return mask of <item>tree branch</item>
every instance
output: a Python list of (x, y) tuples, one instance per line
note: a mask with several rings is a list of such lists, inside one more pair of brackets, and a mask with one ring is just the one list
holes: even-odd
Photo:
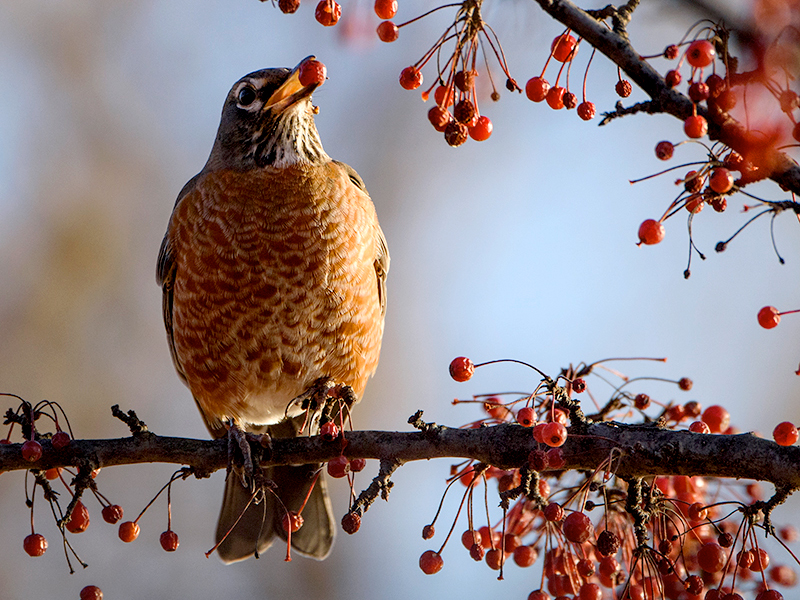
[[(561, 470), (596, 470), (614, 453), (612, 473), (625, 479), (667, 475), (678, 475), (752, 479), (771, 482), (779, 489), (792, 490), (800, 487), (800, 447), (782, 447), (773, 442), (749, 434), (717, 435), (662, 429), (654, 425), (629, 425), (609, 422), (589, 424), (585, 434), (577, 434), (573, 427), (562, 449), (565, 463)], [(503, 469), (518, 468), (526, 464), (529, 453), (541, 446), (533, 439), (530, 429), (513, 423), (475, 429), (459, 429), (440, 426), (433, 430), (422, 432), (356, 431), (346, 433), (344, 453), (348, 458), (362, 458), (403, 463), (434, 458), (469, 458)], [(228, 466), (227, 440), (201, 440), (160, 436), (147, 432), (120, 439), (74, 440), (64, 449), (56, 450), (48, 440), (41, 440), (44, 452), (36, 463), (27, 462), (21, 455), (21, 444), (0, 445), (0, 470), (43, 469), (72, 466), (97, 468), (140, 463), (165, 463), (191, 466), (199, 478)], [(270, 449), (254, 448), (263, 466), (325, 462), (342, 453), (342, 440), (325, 441), (319, 436), (274, 440)]]

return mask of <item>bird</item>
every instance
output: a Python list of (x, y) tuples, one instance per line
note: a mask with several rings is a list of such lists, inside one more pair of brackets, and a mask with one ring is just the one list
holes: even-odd
[[(274, 439), (318, 432), (319, 422), (306, 423), (303, 409), (295, 401), (322, 379), (349, 387), (358, 401), (379, 360), (386, 307), (386, 279), (390, 263), (386, 240), (363, 181), (353, 168), (326, 155), (315, 124), (312, 94), (323, 81), (301, 82), (301, 67), (316, 58), (310, 55), (293, 68), (266, 68), (241, 77), (228, 92), (210, 156), (201, 171), (182, 188), (173, 209), (157, 260), (157, 281), (162, 289), (162, 310), (170, 353), (179, 378), (187, 385), (213, 438), (229, 437), (232, 432), (267, 433)], [(298, 511), (303, 504), (304, 525), (290, 536), (293, 551), (320, 560), (329, 555), (335, 530), (330, 502), (320, 464), (280, 466), (263, 469), (273, 491), (254, 496), (251, 484), (229, 469), (216, 534), (218, 555), (226, 564), (261, 554), (277, 538), (288, 539), (282, 523), (287, 510)]]

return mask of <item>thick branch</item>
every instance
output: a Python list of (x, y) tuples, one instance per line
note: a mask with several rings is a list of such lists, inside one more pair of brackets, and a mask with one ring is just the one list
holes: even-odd
[[(614, 454), (611, 471), (626, 479), (662, 475), (705, 476), (770, 481), (779, 488), (792, 490), (800, 487), (800, 447), (783, 447), (750, 434), (730, 435), (713, 435), (661, 429), (653, 425), (626, 425), (610, 422), (589, 424), (585, 435), (571, 434), (562, 449), (566, 463), (562, 469), (595, 470)], [(503, 425), (474, 429), (458, 429), (443, 427), (424, 432), (356, 431), (346, 433), (347, 443), (343, 453), (348, 457), (405, 462), (435, 458), (469, 458), (505, 469), (521, 467), (538, 444), (533, 440), (530, 429), (517, 425)], [(42, 440), (44, 455), (34, 464), (22, 459), (20, 444), (0, 445), (0, 470), (45, 469), (60, 466), (87, 466), (94, 468), (143, 463), (169, 463), (192, 466), (198, 476), (205, 476), (228, 465), (226, 440), (200, 440), (158, 436), (150, 432), (126, 438), (101, 440), (73, 440), (67, 448), (55, 451), (48, 440)], [(302, 437), (291, 439), (275, 439), (263, 464), (295, 464), (323, 462), (341, 454), (342, 440), (327, 442), (318, 437)]]
[[(684, 120), (695, 112), (695, 105), (690, 99), (667, 85), (661, 76), (631, 45), (623, 28), (617, 27), (619, 33), (613, 31), (600, 21), (568, 0), (536, 0), (545, 12), (571, 29), (622, 69), (652, 100), (653, 104), (663, 112)], [(728, 115), (712, 114), (699, 105), (696, 113), (705, 115), (709, 122), (709, 139), (720, 141), (745, 156), (751, 148), (745, 128), (737, 121)], [(786, 153), (765, 149), (758, 165), (769, 173), (769, 177), (785, 189), (800, 194), (800, 168)], [(606, 13), (599, 11), (598, 18), (605, 17)]]

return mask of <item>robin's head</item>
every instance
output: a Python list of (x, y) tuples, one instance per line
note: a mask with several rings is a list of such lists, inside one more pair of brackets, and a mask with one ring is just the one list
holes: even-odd
[(298, 163), (317, 163), (330, 160), (324, 151), (313, 120), (314, 108), (311, 102), (311, 95), (319, 84), (301, 85), (299, 75), (299, 66), (313, 57), (308, 57), (293, 69), (281, 68), (265, 69), (248, 74), (237, 82), (230, 91), (224, 105), (218, 133), (208, 163), (210, 167), (247, 168), (270, 166), (283, 167)]

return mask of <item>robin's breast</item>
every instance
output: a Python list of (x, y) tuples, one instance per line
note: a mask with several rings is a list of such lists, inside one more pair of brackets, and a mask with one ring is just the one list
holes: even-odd
[(173, 302), (174, 335), (176, 350), (191, 389), (207, 418), (223, 420), (231, 418), (250, 423), (272, 423), (283, 417), (287, 403), (322, 375), (352, 386), (359, 397), (377, 362), (383, 326), (378, 297), (375, 268), (377, 223), (370, 200), (332, 167), (316, 172), (209, 173), (177, 207), (170, 226), (177, 263)]

